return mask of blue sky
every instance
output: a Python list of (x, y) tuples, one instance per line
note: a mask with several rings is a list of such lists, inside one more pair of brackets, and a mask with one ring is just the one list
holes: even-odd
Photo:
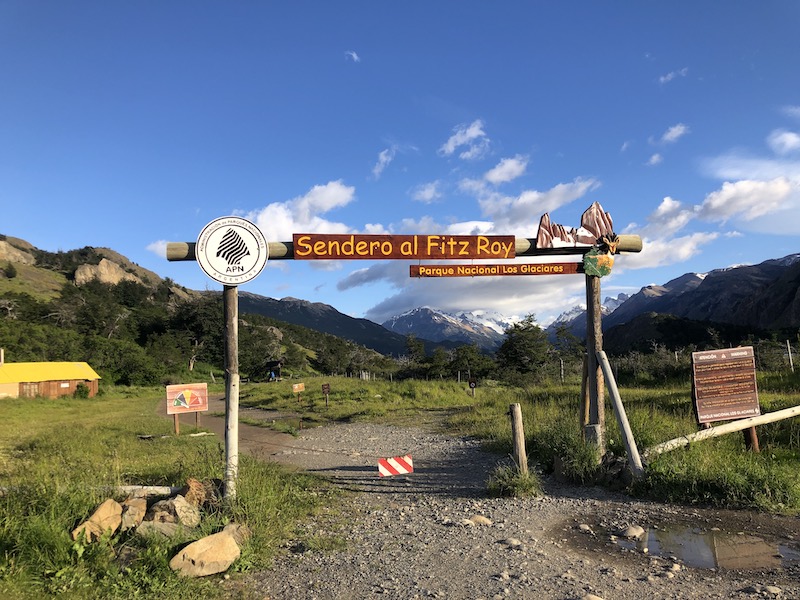
[[(636, 233), (644, 239), (643, 253), (618, 257), (612, 275), (602, 279), (603, 296), (631, 293), (684, 274), (800, 253), (800, 3), (794, 1), (460, 2), (74, 1), (0, 0), (0, 231), (54, 252), (89, 246), (110, 247), (144, 267), (192, 289), (221, 289), (193, 263), (167, 263), (162, 252), (166, 241), (193, 241), (207, 223), (221, 216), (240, 215), (257, 223), (269, 241), (290, 241), (292, 233), (498, 234), (534, 238), (542, 213), (566, 227), (578, 227), (581, 213), (596, 201), (612, 216), (616, 233)], [(534, 313), (543, 324), (584, 298), (582, 276), (411, 280), (405, 261), (271, 261), (261, 275), (241, 290), (278, 298), (289, 296), (331, 304), (344, 313), (379, 321), (422, 304), (450, 311), (488, 309), (511, 317)]]

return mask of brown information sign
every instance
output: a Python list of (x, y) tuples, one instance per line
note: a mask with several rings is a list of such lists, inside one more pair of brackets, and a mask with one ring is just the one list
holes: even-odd
[(447, 264), (415, 265), (410, 265), (410, 277), (462, 277), (518, 275), (522, 276), (543, 275), (575, 274), (584, 272), (582, 263), (568, 262), (566, 263), (545, 263), (533, 264), (529, 263), (515, 264), (494, 264), (460, 265)]
[(758, 398), (755, 373), (755, 360), (752, 346), (692, 353), (694, 398), (699, 423), (737, 419), (757, 416), (761, 414)]
[(401, 259), (507, 259), (515, 257), (516, 241), (515, 236), (413, 235), (304, 234), (293, 234), (293, 258), (302, 260)]

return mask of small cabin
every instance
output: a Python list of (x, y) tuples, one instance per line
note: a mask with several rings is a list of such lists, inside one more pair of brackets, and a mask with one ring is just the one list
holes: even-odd
[(2, 354), (0, 354), (0, 399), (9, 398), (33, 398), (37, 397), (54, 398), (73, 395), (81, 383), (89, 389), (89, 398), (97, 395), (100, 376), (85, 362), (33, 362), (7, 363), (2, 360)]

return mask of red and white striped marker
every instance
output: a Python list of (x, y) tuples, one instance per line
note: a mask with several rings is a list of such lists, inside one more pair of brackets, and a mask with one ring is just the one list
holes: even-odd
[(413, 465), (412, 456), (409, 454), (404, 456), (388, 458), (381, 458), (378, 462), (378, 466), (379, 476), (383, 477), (410, 473), (413, 472)]

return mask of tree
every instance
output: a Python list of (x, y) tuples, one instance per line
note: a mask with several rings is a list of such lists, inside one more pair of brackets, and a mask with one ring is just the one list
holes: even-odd
[(428, 377), (442, 379), (448, 374), (448, 368), (450, 361), (447, 351), (441, 347), (436, 347), (433, 352), (427, 363), (427, 373)]
[(490, 374), (494, 368), (494, 364), (490, 357), (482, 353), (476, 344), (457, 346), (452, 355), (450, 367), (452, 372), (462, 372), (462, 378), (479, 377), (484, 377)]
[(529, 314), (522, 321), (515, 323), (505, 330), (505, 339), (496, 354), (499, 370), (508, 372), (527, 375), (532, 374), (538, 374), (545, 363), (547, 354), (551, 346), (544, 331), (535, 322), (534, 314)]
[(17, 269), (13, 264), (9, 262), (3, 271), (6, 278), (11, 279), (15, 278), (17, 275)]

